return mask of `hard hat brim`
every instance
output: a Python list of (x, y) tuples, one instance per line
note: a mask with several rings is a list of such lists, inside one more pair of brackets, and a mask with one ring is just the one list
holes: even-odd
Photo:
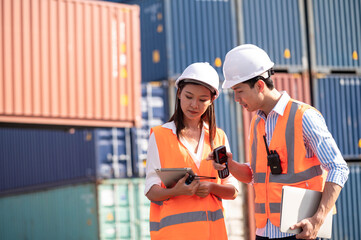
[(236, 85), (242, 82), (234, 82), (228, 81), (224, 81), (222, 84), (222, 89), (227, 89), (231, 88)]
[(178, 88), (179, 83), (183, 81), (186, 83), (193, 83), (201, 85), (205, 87), (215, 94), (215, 98), (218, 98), (219, 94), (219, 93), (218, 89), (216, 89), (210, 85), (203, 82), (195, 79), (183, 78), (178, 78), (176, 82), (176, 87)]

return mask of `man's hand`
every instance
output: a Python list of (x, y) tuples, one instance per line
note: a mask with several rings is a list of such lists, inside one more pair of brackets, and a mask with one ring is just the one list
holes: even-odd
[(317, 234), (320, 228), (323, 223), (323, 220), (321, 223), (321, 219), (317, 220), (316, 220), (313, 218), (307, 218), (305, 219), (304, 219), (298, 223), (290, 227), (290, 229), (302, 228), (302, 232), (296, 235), (296, 238), (299, 239), (315, 239), (317, 238)]
[[(215, 170), (222, 170), (227, 167), (226, 166), (225, 164), (220, 164), (215, 162), (214, 157), (213, 151), (210, 153), (209, 153), (208, 157), (205, 159), (208, 161), (212, 161), (213, 166)], [(226, 153), (227, 157), (227, 158), (228, 163), (229, 165), (232, 160), (232, 153), (228, 152)]]
[(342, 187), (335, 183), (330, 182), (326, 182), (324, 188), (319, 206), (315, 214), (311, 218), (307, 218), (292, 226), (291, 229), (294, 229), (300, 227), (302, 228), (302, 232), (296, 235), (296, 238), (301, 239), (316, 239), (318, 232), (324, 221), (328, 213), (332, 210), (335, 203), (341, 191)]
[[(250, 168), (248, 165), (239, 163), (233, 160), (233, 157), (232, 153), (228, 152), (227, 153), (226, 152), (228, 164), (228, 168), (231, 174), (239, 181), (246, 183), (250, 183), (252, 180), (252, 173)], [(222, 170), (226, 167), (225, 164), (219, 164), (214, 161), (213, 150), (208, 156), (206, 159), (208, 161), (212, 161), (213, 166), (215, 170)]]

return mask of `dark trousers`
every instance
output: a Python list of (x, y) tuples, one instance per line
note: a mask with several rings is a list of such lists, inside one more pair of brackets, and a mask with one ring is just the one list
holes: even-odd
[[(278, 239), (274, 238), (270, 240), (275, 240), (279, 239), (284, 240), (296, 240), (295, 234), (294, 236), (287, 237), (283, 238), (276, 238)], [(266, 237), (256, 236), (256, 240), (268, 240), (271, 238)], [(318, 240), (318, 238), (315, 239)], [(297, 239), (300, 240), (302, 239)]]

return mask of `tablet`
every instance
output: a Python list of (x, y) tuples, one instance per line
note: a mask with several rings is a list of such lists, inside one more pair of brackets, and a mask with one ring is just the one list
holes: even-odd
[(195, 175), (191, 168), (160, 168), (162, 169), (157, 169), (155, 170), (158, 175), (163, 183), (167, 188), (170, 188), (174, 186), (180, 179), (184, 177), (186, 173), (189, 173), (189, 175)]

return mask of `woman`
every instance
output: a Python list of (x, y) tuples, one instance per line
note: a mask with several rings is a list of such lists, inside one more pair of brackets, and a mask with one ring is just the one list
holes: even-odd
[[(163, 125), (152, 128), (149, 141), (146, 172), (145, 195), (151, 200), (150, 215), (150, 231), (152, 239), (195, 239), (199, 240), (208, 239), (227, 239), (227, 236), (223, 214), (223, 208), (221, 199), (235, 199), (238, 189), (238, 182), (231, 176), (225, 179), (220, 179), (217, 172), (213, 167), (211, 162), (206, 160), (207, 155), (215, 148), (221, 145), (225, 145), (229, 151), (228, 141), (224, 132), (216, 127), (213, 101), (218, 97), (219, 78), (216, 70), (207, 63), (193, 63), (185, 69), (181, 76), (176, 81), (177, 92), (176, 97), (175, 112), (168, 122)], [(173, 188), (165, 188), (154, 169), (167, 168), (185, 168), (192, 168), (193, 172), (200, 176), (216, 177), (214, 180), (195, 180), (189, 185), (185, 184), (188, 174), (178, 181)]]

